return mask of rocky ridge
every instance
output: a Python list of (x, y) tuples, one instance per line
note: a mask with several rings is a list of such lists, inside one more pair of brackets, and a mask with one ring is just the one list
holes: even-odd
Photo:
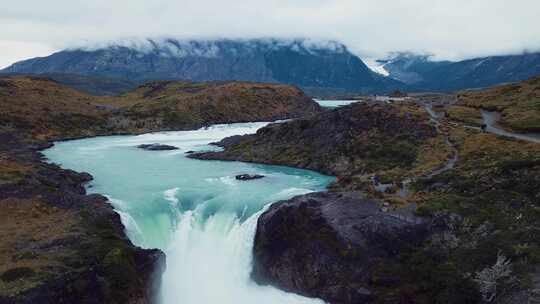
[(331, 111), (324, 112), (313, 118), (299, 119), (278, 124), (272, 124), (259, 130), (256, 134), (225, 139), (217, 145), (226, 147), (224, 151), (198, 154), (190, 156), (202, 159), (215, 159), (234, 160), (285, 165), (315, 170), (333, 175), (345, 175), (353, 173), (372, 172), (395, 166), (411, 165), (415, 160), (418, 146), (437, 135), (435, 129), (426, 122), (423, 113), (400, 112), (398, 108), (383, 106), (377, 103), (358, 103)]

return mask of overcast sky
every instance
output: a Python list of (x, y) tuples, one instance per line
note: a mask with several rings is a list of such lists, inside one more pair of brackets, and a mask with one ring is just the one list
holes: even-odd
[(430, 52), (443, 59), (458, 59), (488, 55), (540, 50), (540, 0), (308, 0), (132, 0), (90, 0), (84, 1), (62, 0), (20, 0), (14, 1), (0, 0), (0, 67), (4, 67), (18, 60), (47, 55), (56, 50), (81, 45), (124, 38), (148, 37), (203, 38), (307, 37), (317, 39), (333, 39), (343, 42), (354, 52), (364, 58), (382, 57), (389, 52), (398, 51)]

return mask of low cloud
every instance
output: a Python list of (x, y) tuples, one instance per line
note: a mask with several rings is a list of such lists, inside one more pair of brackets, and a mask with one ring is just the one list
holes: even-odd
[(394, 51), (408, 51), (434, 54), (436, 59), (460, 59), (487, 55), (516, 53), (540, 50), (540, 1), (534, 0), (456, 0), (452, 1), (432, 0), (295, 0), (268, 0), (264, 1), (244, 0), (188, 0), (178, 1), (108, 0), (80, 1), (58, 0), (47, 1), (19, 0), (3, 6), (0, 12), (0, 66), (8, 65), (14, 61), (61, 49), (89, 45), (94, 46), (107, 41), (168, 37), (184, 39), (197, 38), (245, 38), (274, 37), (283, 38), (310, 37), (311, 41), (336, 40), (344, 43), (354, 52), (362, 57), (383, 57)]

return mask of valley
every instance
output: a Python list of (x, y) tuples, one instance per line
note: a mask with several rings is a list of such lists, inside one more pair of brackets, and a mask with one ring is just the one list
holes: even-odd
[[(212, 221), (230, 201), (229, 195), (262, 194), (255, 186), (283, 186), (265, 198), (258, 196), (237, 206), (231, 218), (223, 218), (226, 228), (210, 233), (208, 246), (218, 246), (217, 235), (241, 241), (243, 258), (235, 266), (246, 285), (231, 285), (223, 295), (236, 303), (240, 298), (273, 301), (282, 295), (293, 303), (311, 300), (283, 293), (266, 285), (309, 298), (314, 297), (332, 303), (394, 303), (401, 300), (428, 304), (435, 298), (446, 303), (480, 303), (489, 296), (502, 303), (537, 300), (531, 283), (538, 274), (534, 271), (540, 243), (536, 238), (538, 191), (538, 143), (521, 136), (536, 129), (526, 124), (535, 106), (536, 80), (479, 91), (462, 91), (452, 95), (416, 94), (405, 100), (365, 97), (358, 103), (321, 101), (322, 107), (294, 87), (275, 84), (232, 82), (199, 83), (175, 81), (149, 82), (127, 93), (115, 97), (89, 96), (42, 77), (11, 76), (0, 79), (2, 156), (0, 202), (7, 212), (3, 224), (2, 251), (5, 257), (0, 298), (5, 303), (29, 303), (37, 299), (82, 299), (88, 289), (99, 288), (94, 301), (99, 302), (161, 301), (168, 304), (177, 295), (173, 282), (180, 280), (189, 286), (189, 278), (204, 278), (197, 268), (186, 268), (177, 258), (189, 256), (190, 249), (214, 259), (206, 247), (196, 247), (176, 237), (202, 237), (199, 226), (185, 226), (195, 211), (202, 225), (217, 225)], [(133, 176), (129, 162), (140, 164), (145, 176), (156, 176), (157, 188), (148, 193), (148, 199), (133, 198), (134, 189), (116, 190), (129, 185), (144, 189), (145, 179), (124, 184), (108, 168)], [(511, 275), (496, 278), (497, 290), (484, 287), (483, 274), (502, 259)], [(165, 186), (161, 175), (174, 161), (182, 161), (183, 172), (193, 165), (193, 173), (170, 179), (179, 181)], [(203, 177), (202, 192), (189, 194), (199, 170), (211, 175)], [(482, 132), (483, 114), (494, 110), (501, 114), (500, 120), (489, 122)], [(159, 144), (179, 148), (151, 151), (135, 148), (140, 144)], [(63, 166), (45, 162), (41, 150), (51, 147), (51, 141), (103, 136), (60, 143), (45, 152), (46, 158)], [(221, 280), (230, 269), (218, 274), (222, 261), (218, 259), (209, 276)], [(185, 289), (186, 301), (213, 301), (198, 294), (186, 295), (195, 288)], [(210, 197), (205, 183), (217, 178), (221, 186)], [(236, 181), (234, 175), (266, 176), (258, 180)], [(290, 175), (307, 178), (305, 186), (295, 187)], [(332, 176), (311, 178), (316, 173), (271, 165), (308, 169)], [(237, 130), (232, 122), (276, 121), (280, 123), (240, 124)], [(146, 205), (154, 195), (163, 195), (151, 207)], [(236, 231), (243, 231), (251, 237), (236, 239)], [(492, 99), (505, 91), (505, 99)], [(163, 131), (198, 129), (177, 133)], [(129, 134), (147, 134), (134, 137), (119, 136)], [(207, 146), (214, 139), (219, 147)], [(253, 270), (246, 263), (253, 260)], [(77, 173), (68, 169), (93, 173)]]
[(0, 304), (540, 304), (540, 24), (538, 0), (412, 1), (307, 1), (175, 0), (51, 1), (21, 0), (2, 3), (0, 17)]

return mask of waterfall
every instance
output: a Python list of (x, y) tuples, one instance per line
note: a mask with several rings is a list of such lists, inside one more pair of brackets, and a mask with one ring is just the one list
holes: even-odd
[[(133, 243), (144, 248), (159, 248), (166, 253), (167, 267), (163, 275), (160, 299), (162, 304), (227, 304), (321, 303), (319, 301), (284, 292), (269, 286), (259, 286), (250, 279), (252, 264), (252, 250), (258, 217), (271, 203), (309, 192), (323, 190), (334, 178), (310, 171), (284, 167), (252, 164), (237, 162), (203, 161), (187, 158), (185, 152), (220, 149), (209, 144), (228, 136), (252, 133), (267, 123), (245, 123), (241, 124), (218, 125), (196, 131), (164, 132), (132, 136), (114, 136), (84, 139), (57, 143), (44, 153), (49, 160), (69, 169), (88, 172), (95, 177), (87, 191), (106, 195), (115, 209), (120, 215), (128, 236)], [(137, 149), (138, 144), (159, 143), (176, 146), (180, 150), (168, 151), (148, 151)], [(235, 180), (235, 174), (264, 174), (262, 179), (247, 181)]]

